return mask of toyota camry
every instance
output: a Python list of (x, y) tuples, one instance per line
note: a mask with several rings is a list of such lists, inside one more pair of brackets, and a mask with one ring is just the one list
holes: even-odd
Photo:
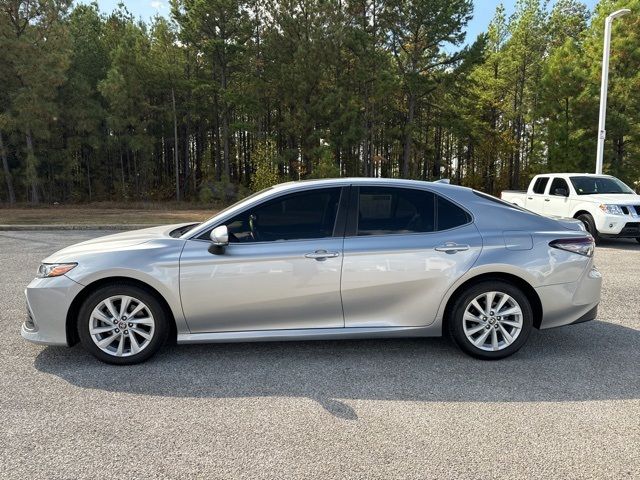
[(546, 329), (595, 319), (602, 279), (593, 263), (594, 241), (578, 221), (545, 218), (472, 189), (435, 182), (359, 178), (294, 182), (271, 187), (225, 209), (204, 223), (163, 226), (106, 236), (70, 246), (46, 258), (26, 290), (27, 316), (22, 326), (22, 337), (35, 343), (71, 346), (78, 342), (99, 360), (115, 364), (134, 364), (148, 359), (170, 339), (183, 343), (235, 342), (440, 336), (447, 333), (464, 352), (481, 359), (499, 359), (512, 354), (523, 346), (533, 328)]

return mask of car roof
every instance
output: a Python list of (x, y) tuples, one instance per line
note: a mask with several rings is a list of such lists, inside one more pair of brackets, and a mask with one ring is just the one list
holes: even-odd
[(384, 178), (360, 177), (347, 177), (343, 178), (317, 179), (294, 181), (279, 184), (274, 186), (273, 189), (283, 191), (297, 188), (303, 186), (329, 186), (333, 185), (337, 186), (344, 185), (361, 185), (365, 184), (369, 185), (392, 186), (411, 186), (419, 188), (423, 188), (427, 187), (441, 191), (462, 189), (469, 190), (469, 188), (441, 182), (431, 182), (419, 180)]
[(580, 173), (575, 172), (571, 173), (549, 173), (539, 174), (535, 177), (544, 176), (584, 176), (593, 177), (610, 178), (613, 176), (609, 175), (602, 174), (586, 173)]

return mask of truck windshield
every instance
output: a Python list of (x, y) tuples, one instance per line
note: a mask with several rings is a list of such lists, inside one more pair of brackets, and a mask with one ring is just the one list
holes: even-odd
[(578, 195), (607, 194), (634, 194), (634, 191), (620, 180), (614, 177), (602, 177), (580, 176), (572, 176), (570, 179)]

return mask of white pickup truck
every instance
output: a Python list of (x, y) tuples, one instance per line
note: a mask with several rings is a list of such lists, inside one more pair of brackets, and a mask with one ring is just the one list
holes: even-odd
[(533, 178), (527, 191), (502, 191), (501, 198), (505, 201), (546, 216), (574, 218), (582, 221), (588, 231), (597, 242), (601, 237), (634, 238), (640, 243), (640, 196), (620, 180), (612, 176), (588, 174), (561, 173), (538, 175)]

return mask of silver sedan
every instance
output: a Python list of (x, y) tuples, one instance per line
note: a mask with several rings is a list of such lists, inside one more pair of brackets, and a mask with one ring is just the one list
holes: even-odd
[(593, 264), (594, 243), (579, 222), (556, 220), (539, 216), (468, 188), (416, 181), (360, 178), (293, 182), (272, 187), (231, 206), (204, 223), (156, 227), (99, 238), (68, 247), (46, 258), (26, 290), (28, 316), (22, 327), (22, 337), (37, 343), (69, 346), (79, 342), (99, 360), (116, 364), (133, 364), (150, 358), (170, 337), (180, 343), (238, 342), (350, 338), (439, 336), (447, 332), (464, 352), (482, 359), (504, 358), (522, 347), (533, 328), (546, 329), (595, 319), (602, 279)]

